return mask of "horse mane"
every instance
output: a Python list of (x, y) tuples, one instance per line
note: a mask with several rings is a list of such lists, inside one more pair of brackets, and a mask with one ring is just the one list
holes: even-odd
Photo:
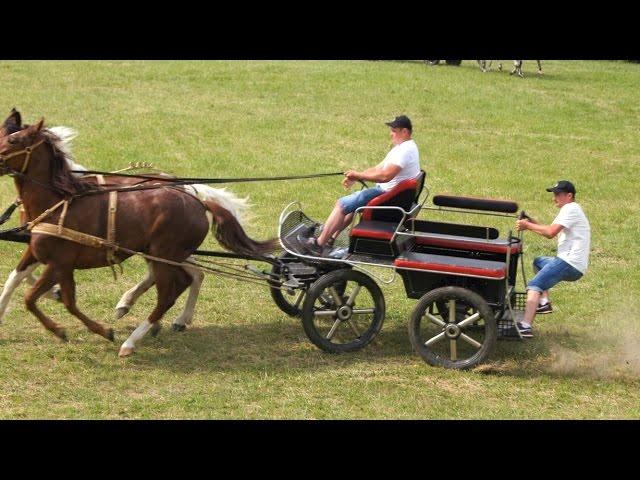
[(51, 173), (50, 182), (53, 187), (67, 194), (72, 195), (83, 192), (94, 187), (93, 185), (77, 177), (73, 174), (69, 165), (74, 163), (70, 151), (66, 144), (66, 139), (61, 138), (55, 133), (48, 129), (43, 129), (41, 132), (47, 145), (51, 147), (53, 155), (51, 166)]

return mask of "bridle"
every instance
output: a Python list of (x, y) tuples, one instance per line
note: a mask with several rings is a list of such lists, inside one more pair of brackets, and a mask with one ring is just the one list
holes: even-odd
[(12, 169), (8, 167), (6, 163), (9, 159), (25, 154), (25, 158), (19, 173), (24, 174), (28, 167), (30, 160), (32, 152), (46, 140), (42, 139), (37, 142), (21, 150), (16, 151), (8, 154), (0, 154), (0, 168), (5, 171), (12, 172), (17, 172), (17, 170)]

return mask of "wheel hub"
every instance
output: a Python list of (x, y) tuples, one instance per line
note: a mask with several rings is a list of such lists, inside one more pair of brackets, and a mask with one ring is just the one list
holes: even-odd
[(352, 308), (346, 305), (342, 305), (337, 311), (337, 318), (341, 320), (341, 321), (345, 321), (351, 318), (352, 314)]
[(446, 336), (451, 339), (455, 339), (459, 337), (462, 332), (461, 331), (460, 327), (454, 323), (449, 323), (445, 326), (444, 331)]

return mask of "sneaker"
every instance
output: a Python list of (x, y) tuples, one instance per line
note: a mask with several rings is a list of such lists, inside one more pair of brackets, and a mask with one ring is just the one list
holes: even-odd
[(549, 314), (553, 313), (553, 309), (551, 304), (549, 301), (548, 303), (542, 306), (538, 306), (537, 311), (536, 309), (536, 314)]
[(314, 237), (304, 237), (299, 234), (296, 238), (305, 252), (310, 254), (314, 256), (321, 257), (324, 249), (319, 245)]
[(525, 327), (521, 322), (517, 322), (517, 327), (519, 331), (521, 336), (525, 338), (533, 338), (532, 327)]

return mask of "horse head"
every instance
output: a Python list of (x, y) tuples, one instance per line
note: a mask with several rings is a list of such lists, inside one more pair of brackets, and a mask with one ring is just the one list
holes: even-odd
[(43, 138), (39, 138), (44, 122), (44, 117), (37, 124), (28, 126), (23, 129), (7, 135), (0, 137), (0, 175), (10, 171), (23, 173), (28, 169), (31, 157), (38, 148), (46, 140)]

